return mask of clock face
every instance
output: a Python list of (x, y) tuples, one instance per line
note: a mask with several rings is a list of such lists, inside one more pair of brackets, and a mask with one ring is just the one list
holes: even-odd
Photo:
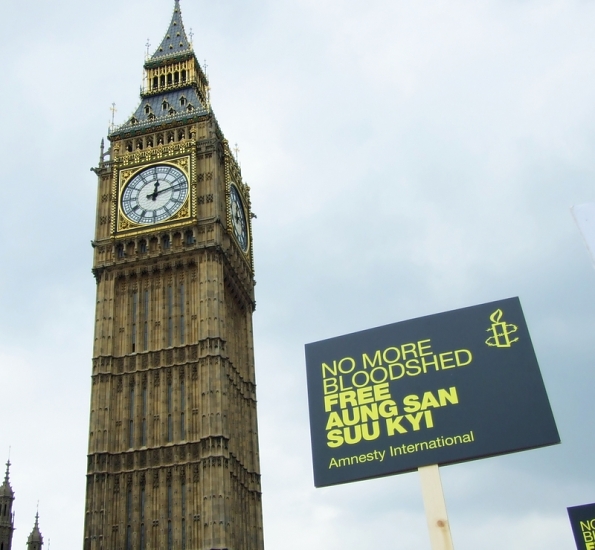
[(188, 181), (185, 175), (177, 168), (167, 165), (156, 165), (141, 171), (125, 186), (121, 202), (122, 209), (127, 218), (136, 223), (147, 225), (165, 221), (179, 211), (188, 196)]
[(230, 203), (231, 223), (233, 230), (235, 236), (243, 251), (247, 251), (248, 247), (248, 234), (246, 217), (241, 198), (237, 189), (233, 183), (230, 187)]

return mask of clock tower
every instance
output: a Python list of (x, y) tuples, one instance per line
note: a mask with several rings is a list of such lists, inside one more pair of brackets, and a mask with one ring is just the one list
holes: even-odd
[(209, 82), (185, 33), (178, 0), (164, 40), (145, 64), (145, 80), (139, 107), (127, 122), (110, 130), (108, 151), (102, 146), (98, 168), (93, 169), (98, 177), (97, 209), (93, 270), (97, 286), (85, 515), (84, 550), (263, 550), (263, 540), (252, 323), (255, 305), (250, 192), (209, 103)]

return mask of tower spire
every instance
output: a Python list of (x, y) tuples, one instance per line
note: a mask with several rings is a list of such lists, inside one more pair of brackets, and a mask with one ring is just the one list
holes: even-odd
[(32, 531), (28, 539), (27, 546), (27, 550), (41, 550), (43, 543), (43, 538), (39, 528), (39, 513), (37, 510), (35, 518), (35, 523)]
[(0, 496), (13, 497), (14, 493), (10, 484), (10, 469), (11, 463), (9, 458), (6, 464), (6, 468), (4, 480), (3, 484), (0, 487)]
[(174, 10), (169, 27), (161, 43), (151, 58), (151, 60), (155, 60), (167, 57), (190, 53), (193, 53), (192, 43), (188, 38), (184, 28), (179, 0), (175, 0)]
[(10, 484), (10, 469), (11, 463), (9, 458), (6, 464), (6, 469), (4, 481), (0, 487), (0, 510), (2, 510), (0, 517), (0, 547), (7, 550), (11, 550), (12, 546), (12, 538), (14, 530), (14, 516), (12, 509), (15, 498), (14, 493)]
[[(187, 35), (183, 23), (179, 0), (175, 0), (173, 14), (167, 31), (158, 48), (144, 64), (145, 75), (144, 80), (144, 87), (141, 91), (141, 104), (127, 122), (117, 127), (112, 122), (108, 136), (112, 142), (116, 137), (121, 137), (131, 132), (136, 134), (149, 128), (182, 121), (188, 122), (210, 114), (209, 82), (195, 55), (192, 44)], [(128, 153), (133, 145), (127, 144)]]

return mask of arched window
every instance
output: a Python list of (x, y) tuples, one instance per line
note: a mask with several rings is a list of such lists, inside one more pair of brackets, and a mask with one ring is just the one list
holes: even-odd
[(182, 534), (181, 532), (182, 538), (182, 546), (181, 550), (187, 550), (187, 545), (186, 524), (186, 519), (185, 519), (187, 512), (186, 508), (187, 508), (186, 502), (187, 498), (186, 493), (186, 486), (185, 481), (182, 481), (181, 491), (182, 493)]
[[(142, 425), (141, 442), (141, 446), (146, 447), (147, 443), (147, 425), (146, 421), (147, 413), (147, 388), (145, 384), (142, 391)], [(141, 495), (141, 519), (145, 520), (144, 519), (144, 486), (143, 491)]]
[[(132, 512), (133, 508), (132, 503), (132, 492), (131, 488), (128, 488), (127, 495), (127, 510), (128, 522), (132, 522)], [(132, 550), (132, 529), (130, 523), (127, 527), (126, 548), (128, 550)]]
[(174, 83), (177, 84), (179, 83), (179, 76), (180, 76), (178, 71), (177, 70), (174, 74)]
[(179, 130), (178, 133), (178, 141), (184, 140), (186, 136), (186, 134), (185, 130)]
[(124, 246), (121, 244), (119, 244), (116, 248), (116, 255), (118, 259), (123, 259), (125, 256)]
[(167, 78), (167, 82), (168, 86), (173, 84), (172, 74), (171, 73), (168, 73)]
[(140, 550), (146, 550), (145, 533), (145, 523), (144, 525), (145, 515), (146, 493), (144, 482), (141, 488), (140, 509), (140, 513), (142, 524), (141, 522), (140, 541)]
[(187, 245), (191, 245), (195, 243), (193, 232), (190, 230), (189, 230), (185, 232), (185, 244)]
[[(173, 405), (173, 389), (171, 381), (169, 381), (167, 389), (167, 410), (168, 414), (167, 423), (167, 442), (173, 442), (173, 423), (172, 419)], [(168, 486), (168, 517), (172, 518), (173, 500), (173, 495), (170, 494), (171, 486)], [(168, 287), (168, 290), (171, 290), (171, 287)], [(170, 342), (170, 346), (172, 345)]]
[(147, 104), (145, 107), (145, 114), (147, 114), (148, 115), (151, 111), (151, 107)]
[(186, 82), (187, 76), (186, 70), (182, 70), (181, 74), (182, 78), (182, 82)]
[[(143, 302), (143, 350), (146, 351), (148, 350), (149, 328), (149, 310), (150, 306), (149, 299), (149, 290), (145, 289), (144, 293)], [(145, 407), (146, 410), (146, 404)]]
[(187, 100), (183, 95), (180, 99), (180, 102), (181, 106), (185, 106), (187, 102)]
[(157, 76), (156, 75), (153, 79), (153, 89), (157, 89), (158, 87), (159, 81)]
[[(183, 378), (180, 383), (180, 407), (181, 411), (180, 416), (180, 438), (185, 441), (186, 438), (185, 414), (186, 402), (186, 398), (185, 383)], [(185, 498), (184, 492), (185, 488), (182, 484), (182, 516), (185, 516)]]
[(129, 142), (126, 142), (126, 151), (128, 152), (132, 152), (133, 148), (132, 142), (131, 141), (127, 141)]
[(142, 255), (143, 254), (147, 253), (147, 243), (144, 239), (139, 242), (139, 251)]
[(162, 238), (162, 247), (165, 251), (166, 250), (170, 249), (171, 245), (171, 241), (169, 235), (164, 235)]
[(171, 285), (167, 287), (167, 341), (167, 347), (173, 347), (173, 293)]
[(161, 87), (165, 87), (165, 75), (161, 75), (160, 79), (160, 83)]
[(181, 283), (180, 288), (180, 293), (179, 297), (180, 301), (179, 309), (180, 315), (180, 344), (183, 345), (185, 344), (185, 290), (184, 283)]
[(168, 102), (164, 100), (162, 103), (162, 108), (164, 111), (168, 109), (169, 108), (169, 104)]
[[(132, 448), (134, 447), (134, 420), (135, 398), (135, 393), (134, 386), (130, 386), (129, 409), (129, 447)], [(131, 518), (131, 507), (132, 505), (130, 501), (128, 508), (129, 508), (129, 521)], [(133, 296), (136, 296), (138, 299), (138, 294), (136, 291)], [(133, 342), (133, 353), (135, 350), (135, 345)], [(129, 493), (130, 495), (130, 488)]]
[(173, 143), (175, 141), (175, 137), (173, 132), (168, 132), (167, 137), (167, 142), (169, 143)]
[(140, 138), (136, 143), (136, 149), (138, 150), (142, 150), (143, 148), (143, 142)]

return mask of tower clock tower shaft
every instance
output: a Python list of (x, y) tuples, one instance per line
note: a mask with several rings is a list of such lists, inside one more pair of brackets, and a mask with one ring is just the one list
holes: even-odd
[(108, 152), (102, 151), (96, 173), (98, 177), (97, 214), (93, 269), (97, 285), (84, 537), (84, 550), (263, 550), (263, 540), (252, 323), (255, 306), (250, 192), (209, 104), (209, 84), (185, 32), (179, 4), (176, 0), (172, 20), (161, 44), (145, 65), (146, 81), (138, 109), (126, 123), (110, 130)]

